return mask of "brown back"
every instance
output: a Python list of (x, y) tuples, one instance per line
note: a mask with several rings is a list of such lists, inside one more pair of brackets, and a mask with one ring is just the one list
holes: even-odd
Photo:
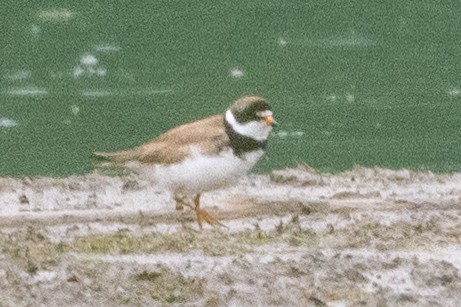
[(215, 115), (174, 128), (160, 135), (156, 138), (133, 149), (99, 155), (118, 163), (123, 163), (129, 161), (138, 161), (142, 163), (155, 164), (167, 164), (176, 163), (187, 157), (190, 153), (191, 144), (195, 146), (203, 155), (209, 155), (217, 153), (230, 142), (225, 132), (223, 115)]

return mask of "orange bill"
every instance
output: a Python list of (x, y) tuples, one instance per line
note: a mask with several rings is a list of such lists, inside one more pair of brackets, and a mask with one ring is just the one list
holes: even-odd
[(270, 116), (265, 116), (264, 118), (264, 122), (266, 125), (267, 126), (275, 125), (276, 123), (276, 122), (272, 115), (268, 115)]

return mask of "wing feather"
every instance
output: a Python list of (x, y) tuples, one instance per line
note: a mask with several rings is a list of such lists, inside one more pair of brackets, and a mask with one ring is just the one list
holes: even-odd
[(105, 153), (99, 152), (93, 153), (97, 156), (118, 163), (122, 163), (130, 161), (137, 161), (148, 164), (170, 164), (178, 162), (186, 158), (190, 153), (191, 147), (196, 147), (203, 155), (210, 155), (218, 152), (230, 142), (225, 131), (223, 115), (216, 115), (207, 118), (176, 127), (162, 134), (156, 138), (135, 148), (111, 153)]

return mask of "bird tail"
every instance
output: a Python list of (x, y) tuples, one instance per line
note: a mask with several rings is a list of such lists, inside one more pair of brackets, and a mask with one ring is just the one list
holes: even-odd
[(97, 158), (98, 162), (94, 164), (95, 171), (108, 175), (121, 175), (128, 174), (134, 171), (126, 167), (127, 166), (125, 162), (132, 160), (135, 156), (135, 152), (128, 150), (123, 151), (113, 152), (93, 152), (93, 156)]
[(93, 155), (97, 158), (103, 160), (104, 160), (115, 163), (123, 163), (128, 161), (133, 160), (137, 157), (136, 151), (132, 150), (122, 150), (124, 151), (112, 152), (94, 152)]
[(93, 156), (100, 160), (113, 160), (113, 158), (116, 154), (117, 153), (109, 152), (93, 152)]

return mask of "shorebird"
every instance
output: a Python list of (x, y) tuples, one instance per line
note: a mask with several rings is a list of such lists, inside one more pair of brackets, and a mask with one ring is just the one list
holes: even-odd
[(141, 145), (134, 148), (113, 152), (94, 152), (96, 156), (110, 161), (110, 164), (121, 165), (130, 169), (146, 172), (155, 184), (171, 192), (178, 208), (183, 206), (185, 196), (193, 196), (194, 204), (185, 204), (195, 210), (199, 227), (203, 228), (203, 220), (211, 225), (224, 225), (216, 218), (200, 207), (200, 197), (202, 193), (224, 187), (234, 183), (248, 172), (264, 154), (268, 137), (275, 122), (271, 108), (263, 98), (256, 96), (244, 96), (234, 102), (224, 113), (211, 116), (178, 126)]

